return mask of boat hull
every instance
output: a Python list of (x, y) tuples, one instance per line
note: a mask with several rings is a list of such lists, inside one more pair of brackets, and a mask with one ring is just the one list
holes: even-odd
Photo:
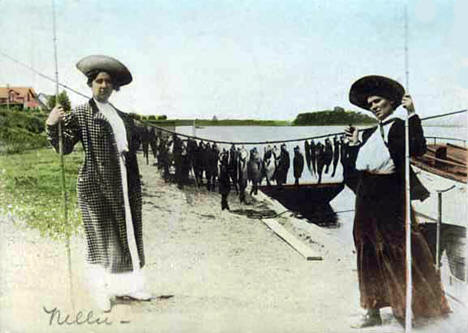
[(300, 217), (306, 218), (310, 222), (320, 225), (329, 225), (336, 224), (337, 218), (335, 213), (329, 204), (344, 188), (344, 183), (323, 183), (321, 184), (307, 184), (295, 185), (289, 184), (281, 186), (259, 186), (259, 190), (270, 197), (280, 202), (286, 208), (294, 212)]

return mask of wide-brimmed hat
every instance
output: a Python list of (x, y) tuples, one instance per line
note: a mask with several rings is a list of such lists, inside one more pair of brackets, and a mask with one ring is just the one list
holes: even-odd
[(401, 104), (401, 101), (405, 93), (405, 90), (401, 84), (394, 80), (383, 76), (371, 75), (361, 78), (352, 84), (349, 94), (349, 101), (353, 104), (369, 111), (368, 97), (373, 96), (380, 96), (388, 99), (394, 101), (394, 110)]
[(91, 55), (81, 59), (76, 65), (76, 66), (85, 76), (89, 77), (89, 75), (97, 70), (107, 72), (111, 76), (113, 81), (117, 83), (120, 87), (129, 84), (132, 80), (132, 76), (130, 72), (125, 65), (116, 59), (109, 56), (101, 55)]

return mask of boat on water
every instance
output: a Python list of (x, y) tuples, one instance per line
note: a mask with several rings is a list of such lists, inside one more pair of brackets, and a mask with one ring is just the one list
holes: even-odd
[(468, 151), (464, 144), (455, 144), (444, 142), (437, 143), (434, 137), (434, 142), (428, 145), (427, 153), (420, 157), (412, 158), (411, 162), (418, 177), (431, 194), (429, 198), (422, 202), (415, 200), (412, 204), (420, 225), (425, 235), (434, 257), (436, 267), (440, 267), (442, 279), (448, 295), (468, 306), (467, 284), (468, 276), (466, 233), (468, 224), (467, 179), (467, 169)]
[(296, 213), (300, 217), (306, 218), (310, 222), (320, 225), (334, 225), (337, 221), (336, 214), (331, 207), (329, 203), (345, 188), (343, 183), (305, 183), (300, 185), (290, 184), (285, 184), (281, 186), (271, 186), (263, 185), (258, 187), (263, 193), (276, 200), (288, 209)]
[(428, 144), (426, 154), (420, 157), (412, 158), (411, 163), (421, 169), (448, 179), (463, 183), (467, 183), (467, 158), (468, 156), (466, 147), (461, 146), (450, 143), (435, 143), (433, 144)]

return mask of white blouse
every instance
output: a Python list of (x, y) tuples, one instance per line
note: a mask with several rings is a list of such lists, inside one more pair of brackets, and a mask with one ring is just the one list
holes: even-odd
[[(387, 121), (385, 124), (379, 123), (378, 127), (371, 135), (359, 150), (356, 162), (356, 170), (366, 171), (377, 174), (390, 174), (395, 173), (395, 166), (387, 146), (388, 142), (388, 134), (391, 127), (394, 123), (393, 121)], [(415, 115), (415, 112), (408, 116), (411, 117)], [(401, 118), (397, 116), (396, 118)]]
[[(378, 174), (391, 174), (395, 172), (395, 166), (386, 145), (386, 141), (388, 144), (388, 132), (394, 122), (384, 125), (379, 124), (377, 128), (359, 150), (356, 162), (356, 169)], [(383, 136), (381, 130), (381, 126), (383, 130)]]
[(125, 126), (123, 121), (113, 106), (109, 103), (102, 103), (96, 100), (94, 100), (99, 110), (104, 116), (107, 120), (111, 126), (113, 131), (117, 146), (118, 152), (121, 154), (128, 151), (128, 145), (126, 131)]

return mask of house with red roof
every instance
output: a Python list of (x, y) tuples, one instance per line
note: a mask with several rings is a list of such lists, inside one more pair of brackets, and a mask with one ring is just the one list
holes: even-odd
[(16, 87), (8, 86), (6, 87), (0, 87), (0, 106), (20, 107), (20, 109), (31, 108), (38, 108), (42, 106), (37, 99), (37, 95), (32, 87)]

